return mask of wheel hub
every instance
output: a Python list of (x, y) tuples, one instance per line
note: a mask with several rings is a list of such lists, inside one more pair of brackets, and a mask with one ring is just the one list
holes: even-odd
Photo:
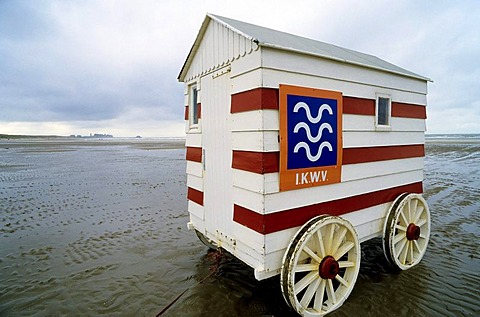
[(330, 256), (326, 256), (322, 261), (319, 266), (319, 275), (324, 279), (334, 279), (339, 272), (340, 268), (338, 262), (339, 261), (336, 261), (334, 257)]
[(418, 240), (420, 236), (420, 227), (415, 225), (416, 224), (412, 223), (407, 227), (406, 236), (408, 240)]

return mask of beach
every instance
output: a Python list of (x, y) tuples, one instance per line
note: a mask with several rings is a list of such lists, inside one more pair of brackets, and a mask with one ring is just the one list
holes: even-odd
[[(187, 211), (184, 140), (178, 139), (50, 139), (0, 140), (0, 316), (113, 316), (155, 316), (171, 303), (164, 316), (296, 316), (283, 300), (278, 277), (256, 282), (251, 268), (229, 255), (209, 251), (186, 226), (189, 219)], [(409, 271), (393, 272), (384, 258), (380, 238), (362, 243), (362, 259), (360, 273), (352, 293), (342, 307), (329, 316), (480, 316), (480, 308), (480, 137), (437, 137), (427, 138), (426, 145), (424, 193), (431, 211), (431, 236), (427, 252), (419, 265)]]

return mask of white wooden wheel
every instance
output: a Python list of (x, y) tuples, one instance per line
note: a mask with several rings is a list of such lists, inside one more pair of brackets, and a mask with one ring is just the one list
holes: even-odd
[(340, 307), (352, 291), (359, 272), (361, 255), (359, 241), (355, 229), (348, 221), (336, 216), (319, 216), (306, 223), (297, 233), (290, 243), (284, 256), (281, 272), (281, 286), (283, 295), (288, 304), (302, 316), (322, 316)]
[(412, 194), (404, 193), (397, 198), (392, 205), (387, 216), (384, 227), (383, 245), (385, 256), (390, 263), (401, 270), (406, 270), (418, 264), (421, 260), (427, 248), (430, 234), (430, 212), (427, 204), (424, 198), (419, 194)]

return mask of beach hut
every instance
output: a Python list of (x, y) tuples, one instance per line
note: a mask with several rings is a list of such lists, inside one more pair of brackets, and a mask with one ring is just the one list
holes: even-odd
[(361, 254), (360, 243), (375, 237), (383, 237), (384, 254), (394, 267), (404, 270), (416, 265), (426, 251), (430, 230), (430, 213), (422, 193), (427, 84), (429, 79), (367, 54), (306, 38), (207, 13), (178, 78), (184, 85), (186, 133), (187, 185), (188, 210), (190, 217), (188, 228), (195, 231), (201, 240), (210, 247), (224, 249), (253, 268), (256, 279), (260, 280), (280, 274), (280, 285), (287, 303), (301, 315), (323, 315), (340, 307), (352, 290), (359, 271)]

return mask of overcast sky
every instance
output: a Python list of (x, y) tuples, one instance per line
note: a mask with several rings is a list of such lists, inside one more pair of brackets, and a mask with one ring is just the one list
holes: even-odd
[(152, 137), (184, 135), (183, 109), (183, 85), (177, 82), (178, 74), (207, 12), (307, 37), (374, 55), (433, 80), (429, 85), (427, 133), (480, 133), (480, 6), (478, 1), (420, 1), (416, 0), (388, 1), (327, 0), (297, 1), (222, 0), (182, 1), (157, 0), (137, 1), (46, 1), (0, 0), (0, 134), (54, 134), (61, 135), (99, 133), (108, 133), (117, 136), (140, 136)]

